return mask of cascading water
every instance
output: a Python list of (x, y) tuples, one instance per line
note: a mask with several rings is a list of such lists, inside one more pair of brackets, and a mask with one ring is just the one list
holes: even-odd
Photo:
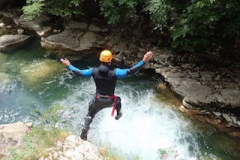
[[(119, 81), (120, 85), (117, 86), (116, 95), (120, 96), (122, 100), (122, 107), (123, 117), (119, 120), (115, 120), (111, 115), (111, 108), (104, 109), (99, 112), (93, 120), (88, 137), (89, 141), (93, 142), (101, 146), (105, 146), (112, 152), (125, 159), (130, 159), (139, 158), (144, 160), (149, 159), (153, 160), (161, 158), (166, 159), (197, 159), (198, 151), (198, 145), (194, 137), (191, 132), (191, 124), (187, 121), (180, 118), (181, 116), (175, 111), (161, 102), (157, 99), (153, 90), (155, 85), (149, 81), (145, 81), (137, 82), (133, 79), (132, 81), (128, 82)], [(71, 105), (70, 109), (66, 112), (64, 116), (69, 118), (76, 134), (80, 134), (85, 114), (87, 113), (88, 103), (91, 99), (95, 90), (95, 88), (93, 80), (88, 80), (80, 78), (81, 84), (77, 85), (75, 89), (73, 89), (70, 96), (66, 99), (60, 102), (63, 105)]]

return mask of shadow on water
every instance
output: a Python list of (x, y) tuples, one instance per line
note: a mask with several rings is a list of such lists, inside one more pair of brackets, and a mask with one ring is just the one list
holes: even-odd
[[(106, 146), (111, 153), (115, 154), (125, 160), (141, 159), (146, 160), (164, 159), (165, 160), (220, 160), (234, 160), (240, 158), (239, 151), (239, 141), (231, 138), (208, 125), (197, 121), (180, 112), (175, 108), (181, 104), (174, 96), (167, 93), (164, 89), (160, 92), (156, 90), (158, 82), (143, 75), (138, 75), (128, 78), (119, 80), (116, 89), (116, 94), (122, 98), (122, 105), (123, 117), (118, 121), (111, 117), (111, 108), (105, 109), (98, 113), (94, 119), (89, 132), (89, 141), (99, 146)], [(59, 62), (49, 58), (47, 53), (40, 47), (38, 42), (35, 42), (30, 45), (16, 51), (5, 53), (0, 53), (0, 124), (21, 121), (34, 121), (30, 114), (36, 108), (42, 112), (54, 104), (60, 104), (66, 108), (62, 115), (64, 123), (68, 122), (74, 134), (80, 134), (84, 118), (87, 111), (89, 102), (92, 98), (95, 91), (94, 83), (92, 79), (74, 76), (66, 68), (59, 66)], [(75, 65), (83, 69), (89, 66), (97, 66), (96, 61), (87, 59), (80, 62), (75, 62)]]

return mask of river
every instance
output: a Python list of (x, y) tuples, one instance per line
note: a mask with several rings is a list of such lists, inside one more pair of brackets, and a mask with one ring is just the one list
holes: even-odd
[[(151, 76), (140, 74), (123, 79), (119, 79), (116, 90), (116, 95), (120, 96), (122, 100), (122, 105), (123, 117), (118, 121), (111, 117), (111, 108), (105, 109), (98, 113), (92, 122), (88, 137), (89, 141), (100, 147), (107, 147), (110, 152), (126, 160), (153, 160), (157, 159), (170, 160), (235, 160), (240, 158), (239, 145), (239, 141), (225, 134), (218, 131), (209, 125), (195, 120), (177, 109), (176, 99), (171, 99), (167, 96), (158, 92), (156, 88), (158, 81)], [(79, 134), (84, 121), (84, 117), (87, 112), (88, 103), (91, 99), (95, 91), (95, 87), (92, 79), (76, 76), (71, 73), (56, 60), (50, 58), (49, 53), (40, 47), (38, 42), (34, 42), (21, 49), (6, 53), (0, 53), (0, 124), (11, 123), (19, 121), (24, 121), (28, 122), (37, 120), (30, 114), (36, 109), (43, 112), (53, 105), (58, 104), (65, 107), (62, 116), (64, 121), (68, 123), (71, 127), (71, 131), (75, 134)], [(74, 65), (82, 69), (88, 67), (93, 67), (98, 65), (96, 59), (90, 58), (74, 63)]]

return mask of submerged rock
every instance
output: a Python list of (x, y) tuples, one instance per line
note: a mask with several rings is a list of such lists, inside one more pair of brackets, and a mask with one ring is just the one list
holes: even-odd
[(10, 82), (9, 76), (7, 74), (3, 73), (0, 72), (0, 89), (6, 85)]
[(56, 75), (60, 73), (64, 67), (59, 63), (55, 61), (47, 59), (45, 60), (38, 60), (26, 65), (21, 68), (21, 74), (23, 81), (23, 82), (27, 87), (31, 88), (35, 88), (39, 85), (40, 85), (44, 82), (46, 82), (50, 80)]
[(0, 53), (0, 61), (1, 63), (5, 61), (7, 57), (7, 55), (2, 53)]

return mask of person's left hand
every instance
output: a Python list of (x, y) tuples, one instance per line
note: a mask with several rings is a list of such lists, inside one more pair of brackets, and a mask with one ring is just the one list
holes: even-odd
[(60, 60), (63, 65), (68, 67), (71, 63), (70, 62), (69, 60), (65, 58), (66, 59), (62, 59), (62, 57)]

